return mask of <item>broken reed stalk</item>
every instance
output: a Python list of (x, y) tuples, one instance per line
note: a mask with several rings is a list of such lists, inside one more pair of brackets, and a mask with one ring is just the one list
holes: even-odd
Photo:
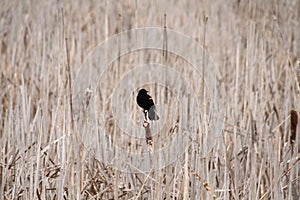
[(146, 138), (146, 142), (149, 148), (151, 149), (152, 147), (152, 136), (150, 128), (150, 124), (148, 120), (147, 119), (147, 111), (144, 111), (145, 115), (145, 117), (143, 127), (145, 128)]
[(150, 123), (148, 121), (144, 121), (144, 125), (143, 125), (145, 129), (146, 133), (146, 141), (149, 146), (152, 146), (152, 137), (150, 127)]

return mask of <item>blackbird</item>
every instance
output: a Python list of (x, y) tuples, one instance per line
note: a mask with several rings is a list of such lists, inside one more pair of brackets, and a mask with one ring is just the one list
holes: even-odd
[(154, 103), (154, 102), (151, 96), (149, 94), (148, 96), (148, 91), (144, 89), (140, 89), (138, 93), (137, 99), (137, 103), (140, 107), (144, 109), (145, 115), (145, 117), (147, 112), (148, 114), (149, 119), (153, 121), (153, 120), (157, 120), (159, 119), (159, 115), (158, 117), (156, 109)]

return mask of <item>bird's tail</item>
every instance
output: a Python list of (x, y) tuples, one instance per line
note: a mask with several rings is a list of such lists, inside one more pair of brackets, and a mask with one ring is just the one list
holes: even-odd
[(154, 120), (158, 120), (159, 118), (159, 117), (157, 113), (157, 111), (154, 105), (149, 109), (148, 115), (149, 119), (153, 121)]

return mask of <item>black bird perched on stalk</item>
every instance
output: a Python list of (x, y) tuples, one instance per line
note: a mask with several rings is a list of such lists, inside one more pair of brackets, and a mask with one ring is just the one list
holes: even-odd
[(137, 99), (137, 103), (140, 107), (144, 109), (145, 117), (146, 118), (148, 112), (148, 115), (149, 119), (153, 121), (153, 120), (157, 120), (159, 119), (159, 115), (158, 117), (156, 109), (154, 103), (154, 102), (151, 96), (149, 94), (148, 96), (148, 91), (144, 89), (140, 89), (138, 93)]

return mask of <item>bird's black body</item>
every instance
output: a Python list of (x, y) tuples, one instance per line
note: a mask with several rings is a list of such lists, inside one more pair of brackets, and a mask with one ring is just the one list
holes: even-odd
[(141, 89), (138, 94), (137, 99), (137, 104), (142, 108), (145, 110), (149, 111), (149, 110), (154, 104), (154, 102), (150, 95), (148, 95), (146, 90), (145, 89)]
[(148, 116), (150, 120), (158, 120), (159, 118), (156, 112), (156, 111), (155, 107), (154, 102), (151, 96), (146, 93), (148, 92), (144, 89), (140, 89), (137, 98), (137, 104), (146, 111), (148, 112)]

